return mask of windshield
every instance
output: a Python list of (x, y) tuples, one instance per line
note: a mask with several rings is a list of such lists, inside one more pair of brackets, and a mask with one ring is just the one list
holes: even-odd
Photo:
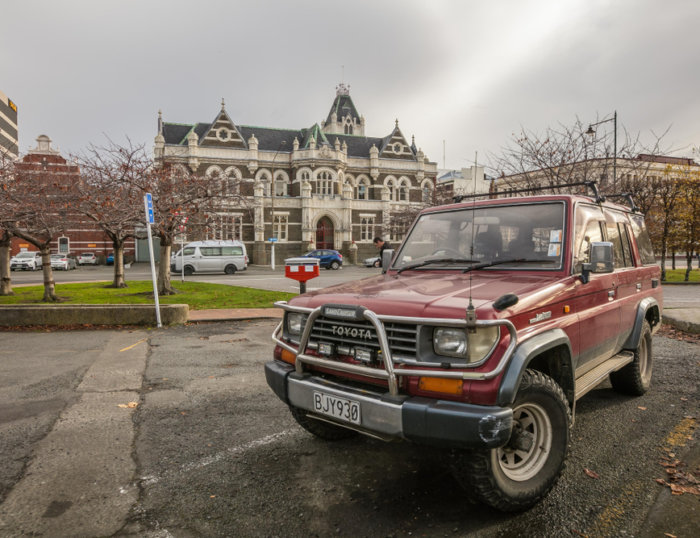
[(486, 264), (495, 263), (494, 269), (514, 268), (523, 269), (560, 269), (562, 265), (564, 226), (564, 204), (560, 202), (494, 207), (469, 208), (422, 215), (402, 245), (392, 269), (423, 268), (427, 269), (454, 268), (465, 268), (478, 264), (485, 264), (477, 268), (486, 268)]
[(20, 258), (33, 258), (35, 257), (35, 253), (33, 252), (21, 252), (15, 257)]

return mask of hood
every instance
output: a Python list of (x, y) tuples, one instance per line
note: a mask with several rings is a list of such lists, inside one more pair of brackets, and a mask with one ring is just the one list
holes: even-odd
[[(473, 305), (484, 319), (507, 317), (550, 303), (568, 287), (559, 273), (496, 271), (477, 271), (468, 274), (449, 272), (423, 271), (397, 275), (391, 273), (339, 285), (301, 295), (291, 300), (292, 305), (313, 308), (327, 303), (361, 305), (379, 314), (390, 315), (445, 318), (450, 317), (463, 317), (471, 295)], [(496, 311), (491, 304), (501, 296), (509, 293), (517, 295), (519, 299), (518, 304), (502, 312)]]

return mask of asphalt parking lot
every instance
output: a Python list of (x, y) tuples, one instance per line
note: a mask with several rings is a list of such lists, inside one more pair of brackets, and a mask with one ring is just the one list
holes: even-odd
[(262, 367), (272, 354), (272, 320), (192, 325), (158, 330), (19, 332), (1, 332), (3, 373), (0, 385), (0, 455), (5, 463), (0, 475), (0, 536), (126, 536), (175, 537), (224, 536), (645, 536), (691, 536), (700, 521), (700, 508), (694, 495), (683, 496), (685, 519), (670, 522), (655, 508), (658, 497), (669, 493), (654, 480), (668, 476), (661, 464), (671, 454), (683, 462), (692, 447), (700, 398), (700, 345), (663, 336), (655, 338), (654, 389), (638, 399), (619, 396), (606, 383), (577, 403), (577, 415), (567, 467), (560, 482), (544, 501), (524, 514), (506, 515), (472, 503), (448, 472), (448, 452), (405, 444), (390, 444), (363, 438), (333, 443), (320, 442), (297, 427), (285, 406), (267, 388)]

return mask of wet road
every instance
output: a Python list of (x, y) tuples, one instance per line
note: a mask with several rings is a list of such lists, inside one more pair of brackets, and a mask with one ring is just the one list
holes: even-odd
[[(544, 501), (524, 514), (505, 515), (471, 502), (449, 473), (447, 452), (405, 444), (389, 444), (363, 438), (333, 443), (321, 442), (301, 430), (266, 384), (261, 366), (270, 358), (272, 321), (206, 324), (149, 331), (104, 331), (37, 333), (1, 333), (3, 374), (0, 390), (0, 457), (11, 464), (0, 476), (0, 535), (201, 537), (206, 536), (614, 536), (643, 534), (648, 513), (662, 488), (653, 480), (667, 476), (659, 462), (670, 452), (682, 457), (696, 426), (700, 395), (700, 345), (662, 337), (655, 338), (655, 368), (653, 389), (641, 398), (620, 397), (605, 384), (579, 400), (567, 467), (559, 483)], [(666, 527), (663, 532), (684, 536)]]

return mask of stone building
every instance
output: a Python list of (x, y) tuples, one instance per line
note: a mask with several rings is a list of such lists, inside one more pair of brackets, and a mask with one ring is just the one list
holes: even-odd
[(359, 259), (376, 252), (371, 240), (378, 235), (390, 241), (400, 241), (406, 225), (406, 217), (433, 201), (437, 168), (415, 144), (413, 138), (410, 144), (396, 122), (387, 135), (380, 137), (367, 137), (364, 117), (358, 113), (346, 85), (340, 84), (325, 121), (300, 129), (257, 127), (236, 124), (228, 115), (223, 102), (213, 122), (183, 124), (163, 122), (160, 112), (153, 156), (159, 164), (185, 167), (194, 173), (218, 176), (232, 189), (244, 196), (247, 207), (227, 207), (224, 202), (207, 231), (187, 230), (187, 240), (210, 239), (238, 239), (245, 242), (252, 264), (270, 263), (270, 238), (276, 239), (276, 257), (280, 259), (298, 255), (314, 248), (337, 249), (347, 256), (353, 243), (357, 246)]

